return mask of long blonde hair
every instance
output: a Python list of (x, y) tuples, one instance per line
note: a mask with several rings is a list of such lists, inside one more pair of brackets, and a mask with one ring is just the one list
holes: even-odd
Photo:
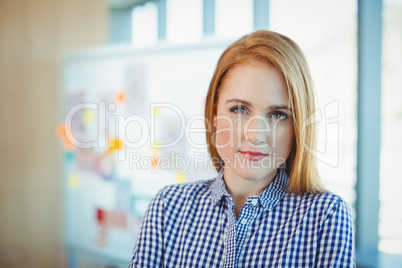
[(316, 141), (317, 137), (315, 124), (306, 124), (315, 111), (315, 96), (313, 84), (305, 57), (298, 45), (292, 40), (285, 36), (275, 32), (264, 30), (259, 30), (243, 37), (231, 45), (224, 51), (219, 60), (210, 84), (206, 100), (205, 111), (206, 138), (210, 155), (212, 159), (219, 159), (219, 161), (214, 161), (214, 166), (218, 172), (221, 167), (222, 161), (216, 149), (213, 139), (213, 132), (210, 124), (216, 114), (220, 88), (228, 73), (231, 69), (251, 59), (257, 60), (271, 64), (281, 71), (287, 84), (290, 102), (291, 107), (293, 111), (293, 122), (295, 134), (294, 144), (286, 163), (286, 170), (289, 177), (289, 191), (298, 195), (308, 192), (315, 193), (325, 191), (320, 180), (317, 170), (315, 157), (311, 153), (316, 147)]

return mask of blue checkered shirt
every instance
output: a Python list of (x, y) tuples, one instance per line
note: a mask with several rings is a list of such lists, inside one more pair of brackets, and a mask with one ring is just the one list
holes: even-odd
[(284, 170), (279, 169), (276, 178), (260, 195), (248, 198), (237, 220), (234, 211), (235, 204), (225, 185), (222, 171), (216, 179), (168, 186), (161, 190), (152, 201), (144, 218), (129, 267), (178, 267), (183, 268), (198, 267), (223, 267), (227, 268), (240, 267), (326, 267), (355, 267), (354, 246), (349, 206), (338, 196), (331, 193), (315, 194), (307, 193), (297, 196), (287, 191), (288, 178)]

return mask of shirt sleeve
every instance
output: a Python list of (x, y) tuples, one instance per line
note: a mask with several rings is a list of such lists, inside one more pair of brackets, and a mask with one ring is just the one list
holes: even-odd
[(323, 267), (327, 268), (340, 267), (356, 267), (355, 260), (353, 235), (351, 215), (349, 207), (341, 198), (338, 203), (330, 210), (323, 223), (317, 249), (317, 263), (316, 267)]
[(153, 199), (150, 204), (143, 220), (131, 261), (128, 267), (131, 268), (156, 267), (163, 267), (164, 220), (164, 206), (163, 189)]

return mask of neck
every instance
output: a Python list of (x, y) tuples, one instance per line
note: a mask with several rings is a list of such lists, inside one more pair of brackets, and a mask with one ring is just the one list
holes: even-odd
[(266, 189), (266, 188), (273, 180), (277, 174), (276, 170), (267, 175), (266, 177), (258, 180), (246, 179), (242, 178), (233, 172), (230, 168), (226, 168), (223, 173), (225, 183), (228, 191), (236, 203), (236, 199), (242, 202), (247, 200), (248, 197), (252, 196), (256, 196)]

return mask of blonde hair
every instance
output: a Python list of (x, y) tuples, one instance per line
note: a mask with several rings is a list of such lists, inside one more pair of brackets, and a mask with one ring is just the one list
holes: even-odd
[(287, 84), (290, 102), (291, 107), (293, 111), (293, 122), (295, 138), (294, 143), (286, 164), (286, 171), (289, 177), (289, 191), (297, 195), (308, 192), (315, 193), (325, 191), (320, 180), (317, 169), (315, 159), (311, 152), (316, 148), (316, 128), (315, 124), (310, 124), (304, 125), (315, 112), (315, 97), (313, 84), (307, 63), (303, 53), (297, 44), (292, 40), (285, 36), (275, 32), (264, 30), (259, 30), (243, 37), (231, 45), (224, 51), (219, 60), (210, 84), (206, 100), (205, 111), (206, 138), (210, 155), (213, 160), (219, 159), (213, 163), (217, 171), (221, 168), (222, 160), (218, 153), (213, 140), (213, 132), (210, 124), (216, 116), (220, 87), (231, 69), (251, 59), (257, 60), (271, 64), (281, 71)]

